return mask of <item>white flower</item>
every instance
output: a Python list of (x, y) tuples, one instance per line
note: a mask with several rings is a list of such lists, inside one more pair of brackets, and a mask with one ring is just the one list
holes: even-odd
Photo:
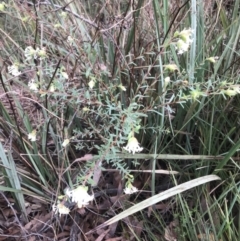
[(65, 18), (67, 16), (67, 12), (66, 11), (62, 11), (60, 14), (61, 17)]
[(215, 62), (219, 59), (216, 55), (215, 57), (212, 57), (206, 58), (206, 60), (212, 62), (213, 63), (217, 63)]
[(15, 64), (11, 65), (13, 66), (8, 66), (8, 72), (14, 76), (18, 76), (22, 73), (19, 71), (18, 70), (18, 66)]
[(127, 194), (132, 194), (139, 191), (138, 190), (136, 187), (135, 187), (130, 183), (125, 187), (124, 191), (126, 195)]
[(62, 25), (58, 23), (54, 25), (54, 28), (58, 29), (56, 28), (61, 28), (62, 26)]
[(231, 87), (233, 88), (229, 88), (226, 90), (220, 91), (223, 93), (231, 97), (236, 95), (240, 93), (240, 91), (239, 87)]
[(24, 52), (26, 59), (26, 60), (37, 59), (39, 57), (40, 59), (44, 59), (47, 55), (46, 52), (46, 48), (42, 48), (42, 49), (37, 48), (36, 51), (32, 46), (28, 46), (25, 50)]
[(130, 153), (133, 152), (131, 153), (135, 154), (135, 152), (140, 152), (144, 149), (143, 148), (139, 146), (138, 140), (134, 137), (131, 137), (128, 141), (128, 143), (126, 147), (123, 147), (124, 149)]
[(59, 213), (61, 217), (61, 214), (69, 214), (70, 211), (71, 210), (64, 205), (65, 204), (59, 203), (57, 205), (53, 204), (52, 208), (55, 214)]
[(87, 193), (88, 188), (84, 186), (78, 186), (77, 188), (71, 191), (67, 190), (66, 193), (67, 196), (72, 199), (72, 202), (76, 202), (78, 206), (78, 208), (81, 208), (89, 204), (89, 202), (93, 200), (94, 198), (94, 196)]
[(66, 72), (62, 71), (61, 73), (64, 78), (67, 79), (68, 79), (68, 74)]
[(46, 49), (44, 46), (43, 48), (39, 50), (37, 47), (37, 54), (38, 56), (41, 60), (46, 58), (47, 56)]
[(178, 50), (178, 54), (182, 54), (187, 51), (188, 51), (188, 49), (190, 45), (189, 43), (185, 42), (181, 39), (180, 39), (177, 41), (176, 48)]
[(54, 84), (51, 84), (49, 88), (49, 91), (53, 93), (55, 91), (55, 87)]
[(6, 6), (7, 6), (5, 2), (1, 2), (0, 5), (0, 11), (4, 11)]
[(175, 32), (174, 37), (178, 38), (178, 40), (176, 44), (176, 49), (178, 50), (178, 54), (182, 54), (187, 51), (188, 51), (188, 49), (190, 45), (193, 41), (192, 37), (193, 33), (193, 31), (190, 27), (189, 29), (185, 29), (180, 32)]
[(24, 52), (24, 54), (26, 58), (26, 60), (31, 60), (32, 58), (36, 59), (38, 57), (37, 53), (38, 55), (39, 48), (38, 48), (35, 50), (32, 46), (28, 46), (28, 48), (27, 46)]
[(188, 29), (186, 29), (182, 30), (179, 34), (178, 32), (178, 37), (184, 41), (184, 42), (190, 44), (192, 42), (192, 38), (191, 40), (194, 31), (190, 28)]
[(171, 81), (169, 76), (165, 78), (164, 81), (164, 87), (166, 90), (166, 88), (170, 82)]
[(168, 71), (172, 72), (176, 70), (178, 71), (178, 68), (176, 64), (167, 64), (169, 65), (164, 65), (164, 70), (168, 70)]
[(126, 91), (126, 89), (121, 83), (118, 87), (123, 91)]
[(63, 143), (62, 144), (63, 147), (65, 147), (69, 144), (70, 140), (69, 139), (65, 139)]
[(38, 92), (39, 85), (36, 83), (34, 79), (31, 79), (28, 84), (30, 90), (35, 91), (33, 92)]
[(70, 36), (68, 36), (67, 41), (70, 45), (72, 45), (74, 41), (74, 40), (75, 39)]
[(179, 38), (181, 39), (186, 43), (190, 44), (192, 41), (193, 33), (194, 33), (193, 29), (189, 28), (190, 29), (184, 29), (180, 32), (176, 31), (174, 35), (175, 38)]
[(91, 90), (95, 85), (95, 83), (92, 79), (88, 84)]
[(170, 83), (170, 77), (168, 75), (164, 80), (164, 84), (167, 85)]
[(28, 134), (28, 138), (29, 140), (34, 142), (35, 140), (36, 142), (36, 130), (35, 129), (30, 133)]
[(82, 109), (85, 113), (86, 112), (90, 111), (90, 109), (86, 107), (82, 107), (84, 108)]

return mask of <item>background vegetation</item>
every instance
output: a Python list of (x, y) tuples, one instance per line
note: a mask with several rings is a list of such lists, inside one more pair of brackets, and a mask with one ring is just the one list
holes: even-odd
[[(239, 1), (226, 1), (118, 0), (80, 1), (74, 0), (20, 1), (7, 1), (0, 2), (0, 62), (1, 66), (0, 83), (0, 169), (1, 173), (0, 198), (1, 211), (0, 216), (1, 240), (160, 240), (239, 240), (240, 226), (239, 204), (240, 200), (239, 151), (240, 144), (239, 115), (239, 38), (240, 32)], [(70, 200), (63, 198), (68, 188), (73, 189), (80, 185), (88, 186), (88, 193), (94, 195), (94, 201), (80, 209)], [(188, 49), (180, 55), (178, 45), (182, 30), (191, 30)], [(129, 153), (124, 149), (134, 135), (143, 149), (140, 153)], [(69, 215), (60, 215), (52, 211), (52, 205), (61, 202), (70, 210)], [(128, 196), (122, 191), (130, 184), (140, 191)]]

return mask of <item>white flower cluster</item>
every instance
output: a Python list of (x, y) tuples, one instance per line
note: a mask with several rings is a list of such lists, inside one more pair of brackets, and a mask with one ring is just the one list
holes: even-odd
[[(82, 208), (90, 204), (88, 203), (94, 199), (94, 196), (87, 193), (88, 189), (87, 187), (83, 186), (78, 186), (77, 188), (70, 191), (71, 190), (67, 190), (66, 193), (66, 197), (70, 199), (72, 202), (77, 203), (78, 208)], [(70, 210), (69, 208), (64, 205), (64, 201), (61, 202), (56, 205), (54, 204), (52, 207), (53, 211), (57, 214), (58, 212), (61, 216), (61, 214), (69, 214)]]
[(95, 87), (95, 83), (92, 79), (88, 84), (89, 88), (92, 89), (93, 89), (94, 85)]
[(4, 11), (6, 6), (8, 5), (6, 3), (2, 1), (0, 4), (0, 11)]
[(65, 148), (70, 142), (70, 140), (69, 139), (65, 139), (62, 144), (62, 148), (63, 146)]
[(28, 139), (33, 142), (36, 141), (36, 130), (35, 129), (30, 133), (28, 135)]
[(135, 154), (135, 152), (140, 152), (144, 149), (143, 148), (139, 146), (138, 140), (134, 137), (133, 137), (129, 138), (129, 139), (126, 147), (123, 147), (124, 149), (130, 153), (133, 152), (131, 153)]
[(56, 214), (59, 213), (61, 217), (62, 214), (69, 214), (70, 211), (71, 210), (62, 203), (58, 203), (57, 205), (53, 204), (52, 208), (54, 213)]
[(138, 190), (136, 187), (135, 187), (130, 183), (128, 183), (125, 188), (124, 190), (125, 194), (132, 194), (139, 191)]
[(213, 57), (206, 58), (206, 60), (212, 63), (216, 63), (216, 61), (220, 58), (217, 56), (211, 56)]
[[(40, 86), (39, 83), (38, 83), (33, 79), (31, 79), (28, 83), (28, 85), (29, 89), (36, 93), (40, 92), (42, 91), (39, 91)], [(51, 84), (48, 90), (49, 92), (54, 93), (55, 91), (55, 85), (53, 84)]]
[(186, 43), (181, 39), (179, 39), (177, 43), (176, 48), (178, 50), (178, 54), (183, 54), (183, 53), (188, 51), (189, 45), (190, 44)]
[(65, 79), (68, 79), (68, 74), (66, 72), (62, 71), (61, 74)]
[(51, 84), (49, 88), (49, 91), (53, 93), (54, 91), (55, 93), (55, 85), (53, 84)]
[(35, 50), (32, 46), (28, 46), (25, 50), (24, 52), (26, 59), (26, 60), (37, 59), (38, 57), (42, 59), (46, 57), (46, 49), (44, 48), (40, 49), (38, 48)]
[(176, 49), (178, 50), (178, 54), (182, 54), (187, 51), (188, 51), (189, 47), (193, 40), (192, 38), (193, 32), (193, 31), (190, 27), (189, 29), (185, 29), (180, 32), (176, 32), (173, 36), (179, 38), (176, 44)]
[(31, 79), (28, 83), (29, 89), (35, 92), (38, 92), (39, 86), (34, 79)]
[(79, 187), (71, 191), (68, 190), (66, 193), (68, 197), (72, 199), (72, 202), (76, 202), (78, 206), (78, 208), (81, 208), (90, 204), (88, 203), (94, 199), (94, 196), (87, 193), (88, 188), (84, 186), (79, 186)]
[(22, 73), (18, 70), (18, 65), (16, 64), (11, 65), (13, 66), (8, 66), (8, 72), (14, 76), (18, 76)]
[(73, 44), (74, 40), (75, 39), (70, 36), (68, 36), (67, 40), (67, 44), (68, 42), (71, 46)]

